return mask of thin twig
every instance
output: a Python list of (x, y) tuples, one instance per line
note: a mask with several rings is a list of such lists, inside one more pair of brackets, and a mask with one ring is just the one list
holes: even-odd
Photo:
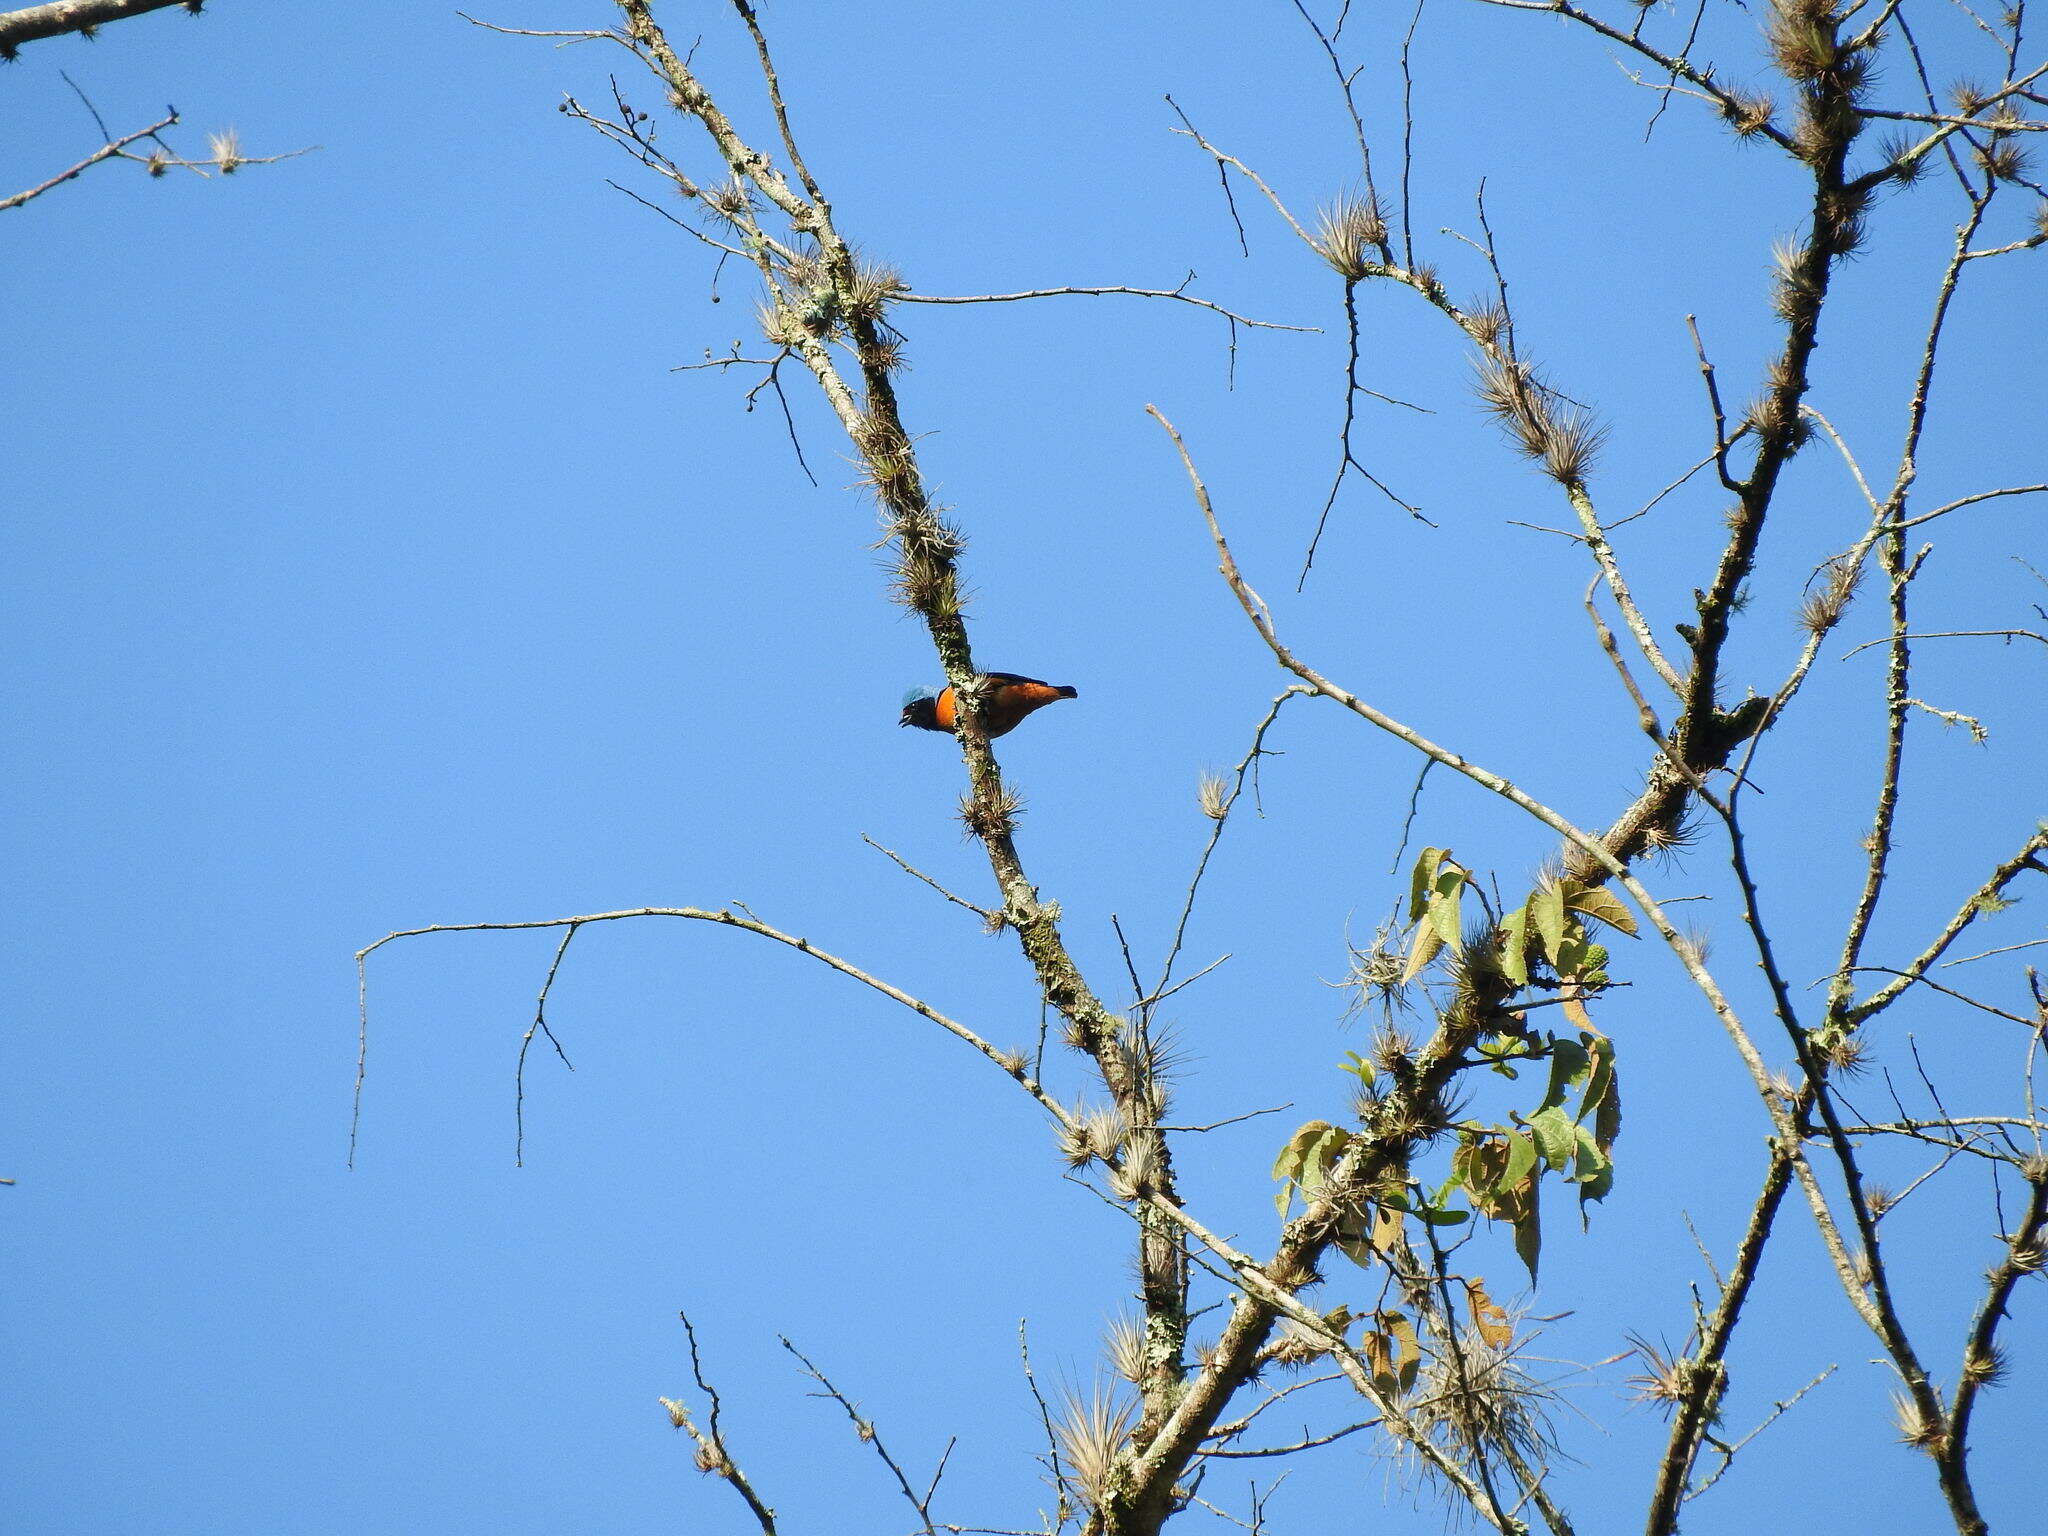
[(530, 1047), (537, 1031), (544, 1034), (566, 1068), (574, 1070), (559, 1040), (547, 1023), (545, 1009), (562, 960), (579, 927), (571, 923), (566, 929), (549, 966), (537, 999), (535, 1016), (522, 1038), (518, 1052), (515, 1076), (515, 1166), (523, 1166), (525, 1065)]
[(1293, 325), (1256, 320), (1185, 292), (1183, 287), (1170, 290), (1157, 290), (1118, 285), (1095, 287), (1069, 286), (999, 294), (944, 296), (907, 292), (894, 295), (897, 302), (948, 305), (1000, 303), (1058, 296), (1094, 296), (1119, 295), (1174, 300), (1210, 310), (1249, 327), (1301, 333), (1321, 333), (1321, 327)]
[[(853, 1403), (785, 1336), (778, 1342), (801, 1363), (806, 1374), (819, 1383), (826, 1395), (839, 1404), (854, 1425), (859, 1438), (870, 1444), (894, 1477), (901, 1491), (921, 1519), (923, 1536), (935, 1536), (929, 1512), (930, 1492), (922, 1499), (918, 1496), (899, 1464), (887, 1449), (872, 1421), (863, 1417)], [(937, 1477), (932, 1482), (932, 1490), (936, 1489)]]

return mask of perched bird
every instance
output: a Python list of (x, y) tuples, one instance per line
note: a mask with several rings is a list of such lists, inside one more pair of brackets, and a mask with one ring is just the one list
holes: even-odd
[[(1071, 686), (1051, 685), (1039, 680), (1005, 672), (982, 673), (981, 719), (987, 736), (992, 739), (1013, 730), (1027, 715), (1057, 700), (1076, 698), (1079, 690)], [(900, 717), (900, 725), (947, 732), (955, 730), (955, 691), (949, 686), (935, 694), (921, 689), (908, 696)]]

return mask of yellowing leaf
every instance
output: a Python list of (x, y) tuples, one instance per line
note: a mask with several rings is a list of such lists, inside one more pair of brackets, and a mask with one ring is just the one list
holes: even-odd
[(1482, 1281), (1469, 1282), (1467, 1290), (1468, 1302), (1473, 1325), (1487, 1344), (1496, 1349), (1505, 1349), (1513, 1340), (1513, 1328), (1506, 1311), (1490, 1298)]
[(1409, 922), (1419, 921), (1423, 915), (1429, 891), (1433, 888), (1438, 864), (1449, 850), (1426, 846), (1418, 857), (1411, 879), (1411, 899), (1409, 915)]
[(1457, 946), (1461, 937), (1461, 907), (1465, 876), (1461, 870), (1446, 869), (1438, 878), (1434, 892), (1428, 902), (1427, 917), (1431, 926), (1445, 945)]
[(1401, 978), (1403, 986), (1410, 983), (1420, 974), (1443, 947), (1444, 941), (1433, 926), (1426, 923), (1416, 929), (1409, 956)]
[(1566, 903), (1576, 911), (1599, 920), (1631, 936), (1638, 935), (1638, 926), (1634, 917), (1620, 900), (1604, 887), (1574, 887), (1566, 895)]
[(1555, 964), (1564, 943), (1566, 922), (1563, 887), (1556, 885), (1532, 894), (1528, 903), (1531, 918), (1543, 943), (1546, 958)]

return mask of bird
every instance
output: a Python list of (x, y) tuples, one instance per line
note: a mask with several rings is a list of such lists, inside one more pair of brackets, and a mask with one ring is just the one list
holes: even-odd
[[(986, 736), (992, 739), (1010, 732), (1028, 715), (1054, 701), (1078, 697), (1078, 690), (1071, 686), (1049, 684), (1040, 680), (1006, 672), (982, 673), (981, 719)], [(928, 689), (915, 690), (907, 696), (898, 724), (936, 731), (953, 732), (956, 723), (954, 691), (949, 685), (935, 694)]]

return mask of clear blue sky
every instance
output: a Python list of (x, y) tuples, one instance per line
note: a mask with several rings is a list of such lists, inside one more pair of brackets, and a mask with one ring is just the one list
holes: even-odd
[[(1038, 1007), (1019, 957), (862, 845), (863, 831), (972, 894), (987, 872), (953, 818), (960, 768), (943, 739), (896, 729), (902, 691), (937, 676), (922, 630), (885, 602), (871, 511), (817, 402), (791, 390), (815, 489), (740, 376), (670, 371), (752, 334), (750, 282), (730, 268), (712, 305), (708, 253), (605, 184), (633, 167), (553, 110), (562, 91), (600, 98), (624, 54), (488, 35), (439, 6), (224, 1), (35, 45), (0, 73), (0, 193), (35, 183), (99, 142), (62, 69), (119, 131), (177, 104), (188, 153), (231, 123), (249, 152), (318, 151), (211, 182), (109, 165), (0, 220), (6, 286), (8, 855), (13, 903), (0, 1197), (11, 1234), (6, 1527), (25, 1536), (746, 1531), (654, 1402), (689, 1388), (677, 1309), (697, 1319), (736, 1448), (791, 1530), (901, 1530), (879, 1468), (774, 1344), (789, 1333), (923, 1469), (957, 1432), (946, 1520), (1027, 1525), (1044, 1499), (1014, 1347), (1024, 1317), (1046, 1382), (1083, 1382), (1128, 1275), (1122, 1218), (1059, 1177), (1039, 1117), (984, 1061), (788, 951), (692, 924), (607, 925), (577, 938), (551, 1010), (576, 1072), (536, 1055), (527, 1082), (525, 1167), (513, 1163), (513, 1062), (553, 941), (539, 934), (420, 938), (374, 957), (368, 1086), (357, 1167), (344, 1167), (356, 1046), (354, 949), (395, 927), (738, 900), (1012, 1044), (1031, 1041)], [(1593, 823), (1626, 802), (1645, 749), (1585, 630), (1581, 551), (1510, 523), (1567, 516), (1471, 406), (1461, 348), (1411, 300), (1366, 295), (1365, 382), (1438, 411), (1368, 410), (1367, 462), (1440, 526), (1347, 491), (1306, 595), (1288, 593), (1331, 466), (1340, 359), (1336, 284), (1242, 191), (1250, 260), (1163, 94), (1307, 211), (1357, 177), (1326, 66), (1289, 5), (770, 6), (797, 126), (848, 230), (928, 293), (1173, 283), (1321, 335), (1241, 334), (1233, 392), (1215, 316), (1119, 298), (907, 311), (906, 413), (967, 532), (980, 659), (1080, 688), (1001, 746), (1028, 799), (1024, 853), (1102, 988), (1116, 990), (1111, 913), (1155, 957), (1202, 837), (1197, 772), (1237, 759), (1279, 678), (1230, 604), (1148, 401), (1187, 432), (1248, 568), (1304, 651), (1380, 705)], [(1535, 18), (1442, 5), (1417, 38), (1416, 223), (1460, 295), (1484, 277), (1462, 246), (1481, 176), (1530, 350), (1614, 427), (1595, 491), (1617, 512), (1642, 503), (1697, 457), (1704, 421), (1683, 316), (1695, 312), (1738, 398), (1764, 355), (1769, 245), (1798, 217), (1795, 178), (1678, 101), (1644, 142), (1652, 100), (1587, 39)], [(1330, 708), (1303, 707), (1276, 731), (1263, 808), (1228, 831), (1190, 954), (1235, 958), (1181, 999), (1187, 1122), (1291, 1102), (1294, 1110), (1188, 1142), (1187, 1191), (1217, 1226), (1265, 1246), (1272, 1151), (1294, 1122), (1342, 1110), (1344, 942), (1383, 915), (1414, 760)], [(1586, 1236), (1555, 1223), (1537, 1312), (1568, 1312), (1543, 1347), (1589, 1367), (1637, 1332), (1679, 1340), (1702, 1272), (1682, 1212), (1724, 1259), (1759, 1165), (1764, 1124), (1721, 1034), (1658, 955), (1630, 948), (1609, 1014), (1629, 1092), (1619, 1187)], [(1764, 1319), (1735, 1356), (1739, 1428), (1832, 1362), (1842, 1368), (1695, 1510), (1699, 1536), (1786, 1523), (1887, 1533), (1937, 1527), (1932, 1477), (1875, 1419), (1886, 1376), (1799, 1232), (1766, 1271)], [(1899, 908), (1880, 936), (1905, 952), (2042, 814), (2044, 654), (1962, 639), (1924, 646), (1919, 696), (1984, 718), (1991, 742), (1915, 727)], [(1826, 969), (1866, 820), (1879, 669), (1871, 604), (1827, 648), (1811, 707), (1764, 748), (1755, 813), (1799, 978)], [(1957, 316), (1949, 400), (1923, 462), (1931, 498), (2042, 476), (2041, 256), (1985, 270)], [(1886, 202), (1826, 324), (1820, 398), (1876, 462), (1896, 443), (1903, 362), (1953, 215), (1938, 185)], [(2042, 503), (2011, 500), (1950, 521), (1924, 582), (1927, 628), (2035, 626)], [(1818, 449), (1797, 462), (1736, 659), (1765, 688), (1793, 653), (1798, 580), (1861, 525), (1841, 466)], [(1572, 1376), (1566, 1497), (1589, 1532), (1633, 1527), (1660, 1422), (1623, 1402), (1616, 1364)], [(1277, 1530), (1435, 1530), (1358, 1438), (1306, 1464), (1272, 1508)], [(2009, 1335), (2021, 1381), (1979, 1420), (1986, 1505), (2013, 1530), (2029, 1518), (2046, 1328), (2036, 1288)], [(2008, 1109), (2020, 1047), (1961, 1011), (1923, 1008), (1893, 1026), (1882, 1057), (1910, 1074), (1904, 1029), (1924, 1037), (1961, 1112)], [(1976, 1187), (1898, 1218), (1941, 1249), (1907, 1291), (1951, 1362), (1965, 1289), (1994, 1254)], [(1715, 497), (1674, 495), (1622, 545), (1660, 622), (1682, 619), (1720, 530)], [(1523, 883), (1549, 841), (1507, 810), (1439, 779), (1424, 796), (1416, 837)], [(669, 7), (671, 28), (753, 124), (747, 63), (720, 7)], [(1385, 165), (1398, 86), (1378, 33), (1363, 93)], [(608, 6), (497, 7), (508, 25), (605, 25)], [(1675, 895), (1725, 890), (1711, 852), (1656, 876)], [(1726, 901), (1695, 907), (1754, 1005)], [(1986, 929), (1986, 944), (2040, 937), (2039, 897)], [(1717, 57), (1753, 69), (1749, 22), (1729, 7)], [(1512, 1292), (1515, 1264), (1499, 1237), (1474, 1262)]]

